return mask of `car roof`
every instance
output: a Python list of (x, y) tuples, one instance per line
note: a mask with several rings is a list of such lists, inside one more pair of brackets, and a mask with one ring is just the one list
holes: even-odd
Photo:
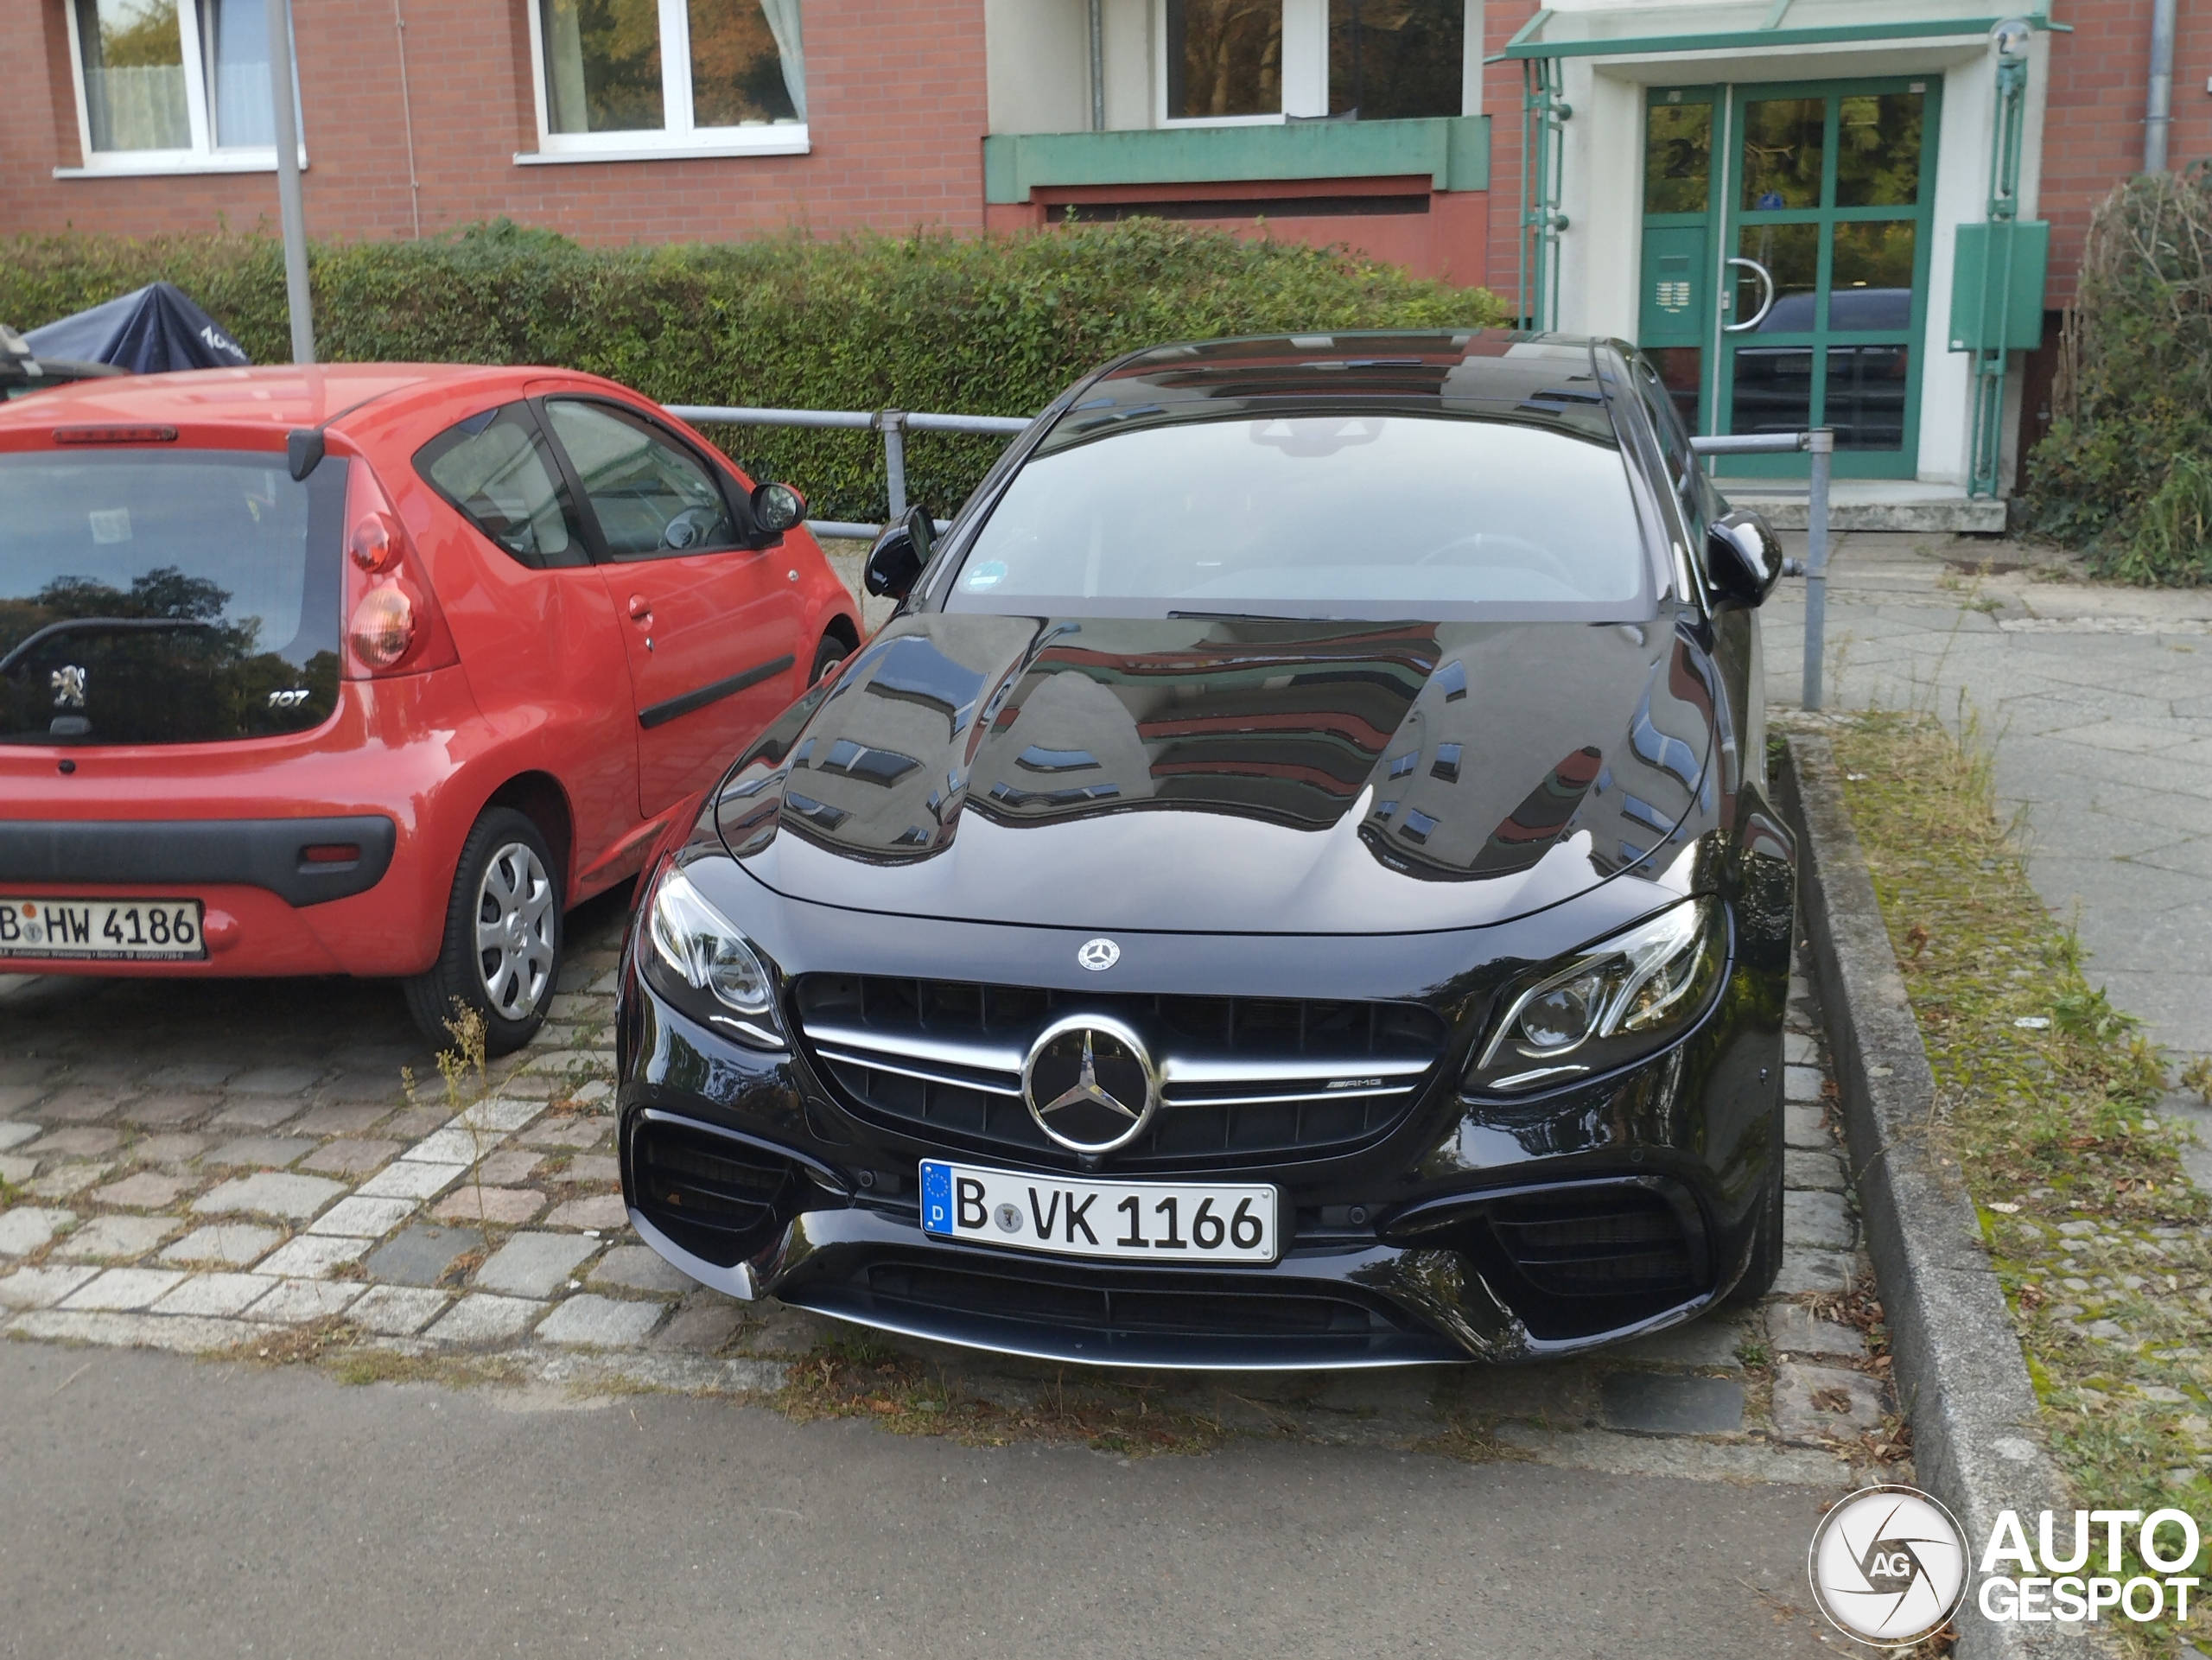
[(1338, 408), (1348, 403), (1386, 403), (1406, 411), (1539, 420), (1610, 439), (1613, 430), (1598, 370), (1612, 345), (1595, 338), (1519, 330), (1355, 331), (1238, 337), (1147, 348), (1111, 363), (1079, 389), (1060, 422), (1061, 434), (1071, 438), (1146, 417), (1190, 420), (1293, 404)]
[(334, 364), (314, 366), (261, 366), (81, 380), (52, 389), (35, 399), (18, 399), (0, 409), (0, 430), (25, 426), (49, 427), (58, 421), (265, 426), (280, 429), (329, 423), (352, 410), (401, 391), (434, 388), (460, 391), (476, 383), (507, 387), (565, 371), (496, 366), (415, 364)]

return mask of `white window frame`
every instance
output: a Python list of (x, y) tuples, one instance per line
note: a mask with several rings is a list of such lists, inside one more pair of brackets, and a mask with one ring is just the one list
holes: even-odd
[[(192, 145), (185, 149), (95, 151), (92, 145), (76, 0), (59, 0), (65, 15), (82, 165), (74, 168), (58, 166), (52, 170), (55, 179), (203, 174), (276, 172), (276, 153), (274, 145), (217, 147), (213, 143), (213, 117), (208, 106), (208, 67), (200, 27), (202, 0), (178, 0), (177, 9)], [(292, 70), (296, 131), (299, 136), (299, 166), (304, 170), (308, 165), (295, 45)]]
[(805, 120), (747, 126), (701, 128), (694, 125), (688, 0), (658, 0), (664, 127), (613, 132), (560, 133), (551, 130), (543, 3), (538, 0), (524, 0), (529, 17), (537, 149), (513, 155), (515, 165), (809, 154), (810, 148), (809, 127)]
[[(1283, 16), (1281, 81), (1284, 108), (1281, 112), (1230, 117), (1171, 118), (1167, 111), (1167, 55), (1170, 46), (1166, 0), (1152, 0), (1154, 72), (1154, 120), (1157, 127), (1173, 129), (1283, 124), (1289, 120), (1325, 118), (1329, 113), (1329, 0), (1281, 0)], [(1465, 0), (1465, 44), (1463, 54), (1463, 113), (1479, 114), (1482, 67), (1483, 0)]]

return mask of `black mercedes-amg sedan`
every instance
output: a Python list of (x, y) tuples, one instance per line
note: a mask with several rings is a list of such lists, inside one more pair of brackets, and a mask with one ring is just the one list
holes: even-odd
[(1044, 1358), (1150, 1366), (1306, 1368), (1550, 1356), (1655, 1330), (1766, 1289), (1781, 1258), (1783, 1023), (1794, 913), (1794, 845), (1768, 798), (1758, 615), (1781, 564), (1767, 527), (1716, 495), (1656, 375), (1618, 341), (1479, 332), (1299, 335), (1159, 347), (1116, 360), (1063, 394), (1014, 442), (943, 534), (918, 510), (872, 550), (867, 584), (899, 600), (890, 623), (753, 743), (649, 864), (621, 969), (620, 1148), (628, 1212), (639, 1235), (697, 1281), (895, 1332)]

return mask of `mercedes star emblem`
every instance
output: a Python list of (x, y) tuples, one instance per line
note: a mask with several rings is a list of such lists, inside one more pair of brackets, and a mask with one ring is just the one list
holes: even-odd
[(1160, 1078), (1154, 1062), (1136, 1033), (1119, 1021), (1105, 1015), (1086, 1014), (1066, 1017), (1045, 1028), (1030, 1048), (1022, 1070), (1022, 1094), (1036, 1123), (1055, 1144), (1081, 1154), (1097, 1155), (1124, 1147), (1145, 1131), (1160, 1103)]
[(1119, 945), (1112, 939), (1101, 937), (1088, 940), (1078, 949), (1077, 962), (1085, 970), (1096, 972), (1104, 971), (1114, 966), (1121, 954)]

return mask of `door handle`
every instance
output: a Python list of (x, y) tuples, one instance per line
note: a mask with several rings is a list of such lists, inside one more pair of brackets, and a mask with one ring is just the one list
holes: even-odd
[(650, 625), (653, 614), (649, 601), (642, 595), (633, 595), (629, 598), (627, 608), (629, 616), (634, 620), (645, 625)]
[(1757, 328), (1771, 309), (1776, 301), (1776, 285), (1771, 273), (1758, 261), (1745, 257), (1732, 257), (1724, 263), (1727, 266), (1745, 268), (1754, 273), (1764, 287), (1764, 299), (1755, 315), (1745, 321), (1724, 326), (1724, 332), (1743, 332)]

